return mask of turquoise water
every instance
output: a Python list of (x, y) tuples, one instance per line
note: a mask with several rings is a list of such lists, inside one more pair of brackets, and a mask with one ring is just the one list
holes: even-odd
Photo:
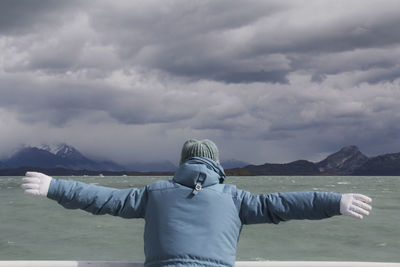
[[(298, 176), (284, 177), (228, 177), (228, 183), (236, 184), (240, 188), (256, 193), (267, 193), (289, 191), (326, 191), (364, 193), (373, 199), (373, 209), (371, 215), (362, 220), (340, 216), (320, 221), (291, 221), (275, 225), (268, 224), (245, 226), (240, 237), (237, 260), (324, 260), (347, 261), (377, 261), (400, 262), (400, 177), (302, 177)], [(144, 221), (140, 219), (123, 219), (107, 215), (97, 216), (78, 210), (66, 210), (53, 201), (48, 199), (24, 194), (20, 187), (20, 177), (0, 177), (0, 260), (77, 260), (144, 261), (143, 236)], [(166, 179), (170, 177), (64, 177), (64, 178), (119, 188), (140, 187), (161, 179)]]

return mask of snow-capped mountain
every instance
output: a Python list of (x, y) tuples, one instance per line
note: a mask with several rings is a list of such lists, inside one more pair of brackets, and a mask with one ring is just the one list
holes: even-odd
[(124, 170), (124, 167), (116, 163), (108, 161), (100, 162), (89, 159), (72, 146), (65, 144), (61, 144), (51, 145), (45, 144), (38, 147), (24, 147), (15, 152), (12, 156), (4, 160), (1, 168), (12, 168), (25, 167), (55, 168), (59, 167), (77, 170), (109, 170), (111, 171)]
[(40, 149), (45, 150), (53, 154), (57, 154), (57, 153), (60, 149), (60, 147), (65, 145), (67, 145), (63, 143), (61, 144), (43, 144), (37, 147)]
[(64, 143), (59, 144), (50, 145), (46, 144), (40, 146), (39, 149), (45, 150), (59, 157), (70, 160), (77, 161), (89, 162), (93, 162), (93, 161), (84, 156), (76, 149), (72, 146), (68, 145)]

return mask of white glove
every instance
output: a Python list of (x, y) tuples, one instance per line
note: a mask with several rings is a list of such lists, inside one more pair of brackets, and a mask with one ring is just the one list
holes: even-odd
[(369, 215), (369, 211), (371, 211), (372, 207), (365, 203), (369, 203), (373, 200), (372, 199), (364, 195), (360, 194), (343, 194), (341, 198), (340, 205), (340, 213), (343, 215), (349, 216), (355, 218), (362, 219), (364, 215), (365, 216)]
[(52, 177), (46, 175), (42, 173), (36, 172), (26, 172), (26, 177), (22, 178), (22, 180), (23, 184), (21, 186), (23, 190), (24, 188), (24, 193), (28, 194), (44, 196), (48, 196), (47, 195)]

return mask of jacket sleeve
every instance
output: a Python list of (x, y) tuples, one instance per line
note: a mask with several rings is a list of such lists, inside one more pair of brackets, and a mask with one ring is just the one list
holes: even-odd
[(138, 189), (134, 188), (130, 189), (115, 189), (101, 186), (91, 185), (80, 182), (57, 179), (52, 179), (47, 197), (54, 200), (67, 209), (81, 209), (96, 215), (109, 214), (114, 216), (118, 216), (126, 218), (144, 218), (145, 212), (145, 208), (147, 201), (147, 186), (143, 189)]
[(245, 191), (239, 190), (238, 194), (242, 201), (240, 208), (239, 215), (243, 224), (272, 223), (277, 224), (281, 221), (285, 221), (293, 219), (304, 219), (317, 220), (331, 217), (335, 215), (340, 215), (340, 204), (341, 194), (324, 192), (303, 192), (281, 193), (266, 194), (254, 195)]

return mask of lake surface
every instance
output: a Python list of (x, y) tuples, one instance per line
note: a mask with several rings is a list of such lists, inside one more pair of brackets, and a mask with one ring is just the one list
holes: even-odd
[[(290, 221), (276, 225), (268, 224), (244, 226), (239, 243), (237, 260), (321, 260), (344, 261), (377, 261), (400, 262), (400, 177), (343, 177), (291, 176), (287, 177), (273, 176), (261, 176), (257, 177), (228, 177), (227, 182), (254, 193), (264, 193), (298, 191), (327, 191), (349, 193), (364, 193), (372, 198), (373, 209), (370, 215), (362, 220), (339, 216), (319, 221)], [(73, 260), (144, 261), (143, 244), (144, 221), (140, 219), (124, 219), (107, 215), (97, 216), (78, 210), (66, 210), (53, 201), (45, 198), (22, 194), (23, 190), (19, 188), (21, 177), (0, 177), (0, 260)], [(67, 179), (80, 181), (118, 188), (141, 187), (158, 180), (172, 178), (170, 177), (60, 177)]]

